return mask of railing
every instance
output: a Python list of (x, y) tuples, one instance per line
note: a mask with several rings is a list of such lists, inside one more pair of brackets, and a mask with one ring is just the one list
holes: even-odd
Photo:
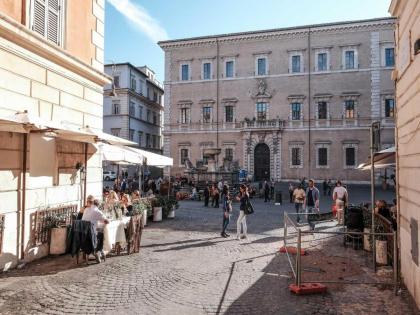
[(48, 243), (50, 235), (50, 224), (52, 217), (56, 221), (59, 226), (65, 226), (71, 224), (75, 214), (77, 213), (77, 205), (64, 205), (66, 206), (55, 207), (37, 211), (33, 214), (31, 218), (32, 226), (32, 243), (34, 246)]
[[(388, 233), (354, 232), (348, 232), (344, 226), (340, 231), (332, 231), (308, 229), (307, 219), (308, 215), (304, 213), (290, 213), (284, 212), (284, 231), (283, 240), (284, 238), (283, 249), (287, 256), (292, 272), (295, 284), (298, 287), (305, 283), (357, 284), (390, 285), (394, 286), (394, 293), (397, 294), (398, 290), (398, 280), (397, 259), (398, 261), (396, 246), (396, 232)], [(360, 238), (366, 235), (373, 239), (380, 236), (389, 239), (388, 243), (392, 243), (393, 247), (392, 260), (393, 269), (392, 270), (392, 281), (374, 281), (376, 280), (363, 277), (359, 280), (351, 278), (347, 280), (343, 278), (338, 280), (313, 279), (309, 280), (302, 279), (304, 275), (303, 272), (317, 272), (316, 268), (305, 266), (302, 262), (302, 256), (307, 249), (318, 250), (323, 246), (319, 246), (321, 242), (338, 237), (358, 237)], [(299, 223), (292, 219), (291, 216), (295, 216), (299, 219), (299, 214), (302, 221)], [(377, 255), (374, 251), (366, 255)], [(341, 256), (336, 253), (335, 256), (340, 257)], [(362, 259), (366, 262), (370, 259)], [(347, 261), (350, 257), (345, 257)], [(368, 265), (364, 267), (372, 267)], [(376, 271), (376, 267), (372, 269)], [(373, 258), (371, 261), (375, 261)]]
[[(375, 214), (375, 218), (377, 221), (374, 226), (380, 226), (384, 233), (388, 233), (391, 234), (395, 232), (392, 222), (387, 219), (383, 216), (379, 214)], [(392, 263), (392, 259), (394, 251), (394, 244), (393, 240), (392, 235), (387, 235), (389, 236), (384, 236), (386, 237), (387, 245), (387, 256), (388, 260)]]

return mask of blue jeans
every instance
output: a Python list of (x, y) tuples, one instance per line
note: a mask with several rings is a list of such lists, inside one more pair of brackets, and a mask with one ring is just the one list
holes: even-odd
[(229, 224), (230, 220), (230, 214), (228, 213), (227, 217), (226, 214), (228, 212), (224, 212), (223, 215), (223, 226), (222, 233), (226, 233), (226, 230)]
[[(316, 207), (314, 206), (308, 206), (307, 205), (306, 210), (307, 215), (308, 213), (312, 213), (317, 212)], [(314, 223), (309, 221), (308, 218), (308, 214), (306, 217), (308, 222), (311, 229), (312, 230), (314, 230), (315, 226), (315, 224)]]
[(300, 220), (299, 212), (302, 212), (303, 203), (297, 203), (296, 201), (295, 206), (295, 211), (297, 214), (297, 222), (301, 221)]

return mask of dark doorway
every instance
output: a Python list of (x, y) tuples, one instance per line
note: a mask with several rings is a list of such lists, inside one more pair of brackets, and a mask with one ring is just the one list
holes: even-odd
[(263, 143), (259, 143), (255, 148), (254, 153), (254, 176), (256, 181), (266, 180), (264, 179), (270, 180), (270, 150), (267, 144)]

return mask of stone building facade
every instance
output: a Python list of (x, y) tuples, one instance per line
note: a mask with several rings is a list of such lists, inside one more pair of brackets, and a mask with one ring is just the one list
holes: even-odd
[(404, 283), (415, 299), (420, 309), (420, 187), (417, 180), (420, 175), (420, 81), (420, 2), (413, 0), (404, 1), (393, 0), (389, 9), (390, 13), (399, 19), (395, 29), (396, 49), (396, 67), (393, 77), (396, 81), (396, 115), (397, 174), (398, 224), (398, 236), (401, 274)]
[(391, 78), (394, 62), (393, 18), (378, 19), (297, 27), (165, 41), (159, 43), (165, 54), (165, 93), (164, 154), (174, 158), (173, 175), (183, 173), (185, 159), (189, 158), (194, 163), (202, 158), (203, 150), (208, 147), (221, 148), (222, 152), (218, 158), (218, 166), (226, 159), (238, 161), (240, 166), (253, 175), (255, 180), (267, 179), (284, 180), (311, 177), (316, 179), (340, 178), (348, 182), (363, 182), (369, 179), (369, 173), (356, 170), (357, 165), (365, 160), (369, 154), (369, 126), (373, 120), (380, 120), (382, 124), (382, 144), (387, 147), (394, 144), (394, 86)]
[[(104, 0), (16, 0), (14, 1), (0, 1), (0, 119), (25, 111), (32, 117), (77, 130), (88, 125), (93, 129), (102, 130), (103, 118), (103, 86), (111, 81), (103, 72), (104, 26)], [(72, 141), (58, 137), (53, 129), (36, 132), (12, 132), (2, 129), (0, 138), (0, 270), (11, 268), (21, 261), (29, 261), (48, 254), (48, 242), (36, 237), (45, 231), (36, 227), (38, 220), (36, 214), (38, 210), (73, 205), (80, 207), (83, 197), (87, 194), (102, 196), (102, 161), (94, 146), (85, 142)]]
[[(138, 147), (150, 151), (162, 154), (162, 140), (163, 88), (162, 84), (156, 79), (153, 71), (147, 67), (136, 67), (128, 63), (122, 63), (120, 64), (109, 64), (105, 66), (105, 72), (114, 78), (113, 85), (106, 85), (104, 96), (104, 132), (138, 143)], [(117, 94), (110, 96), (111, 91)]]

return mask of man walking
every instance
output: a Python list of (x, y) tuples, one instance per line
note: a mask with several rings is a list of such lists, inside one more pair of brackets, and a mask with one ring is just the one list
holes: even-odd
[(204, 189), (204, 206), (207, 207), (208, 207), (210, 195), (210, 191), (209, 186), (207, 183)]
[(266, 179), (264, 182), (264, 188), (263, 186), (264, 194), (264, 200), (265, 198), (264, 202), (266, 202), (270, 200), (269, 195), (270, 191), (270, 187)]
[(334, 189), (333, 194), (333, 200), (335, 201), (337, 212), (337, 218), (339, 226), (344, 224), (344, 210), (345, 208), (348, 204), (348, 193), (346, 188), (342, 186), (342, 184), (340, 180), (338, 180)]
[[(319, 200), (320, 196), (319, 191), (315, 186), (314, 181), (315, 180), (311, 179), (309, 181), (309, 186), (306, 190), (305, 198), (304, 203), (305, 210), (307, 214), (312, 213), (315, 211), (319, 213)], [(308, 221), (310, 226), (313, 231), (314, 228), (314, 224)]]
[(295, 207), (295, 210), (297, 214), (297, 222), (301, 221), (300, 220), (300, 218), (299, 214), (302, 210), (303, 205), (305, 198), (305, 192), (303, 189), (302, 185), (300, 185), (294, 190), (293, 194), (293, 198)]

